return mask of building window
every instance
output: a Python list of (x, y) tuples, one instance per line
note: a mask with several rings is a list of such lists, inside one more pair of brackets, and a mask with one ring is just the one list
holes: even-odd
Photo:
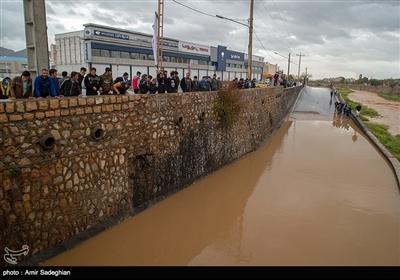
[(130, 58), (130, 56), (129, 52), (121, 52), (120, 55), (121, 58), (128, 59)]
[(170, 62), (170, 57), (168, 56), (163, 56), (163, 62)]
[(147, 56), (146, 54), (140, 54), (140, 59), (142, 60), (146, 60)]
[(101, 56), (101, 52), (100, 49), (92, 49), (92, 56)]
[(110, 57), (110, 53), (109, 50), (101, 50), (100, 56), (103, 57)]
[(149, 54), (148, 56), (148, 60), (154, 60), (154, 55), (153, 54)]
[(130, 53), (130, 58), (133, 59), (140, 59), (140, 57), (139, 53)]
[(110, 52), (111, 56), (111, 57), (116, 58), (120, 58), (120, 51), (112, 51)]
[(190, 64), (198, 64), (198, 60), (194, 59), (191, 59), (190, 62)]
[(179, 63), (183, 63), (183, 62), (182, 58), (177, 58), (177, 62)]
[(170, 57), (170, 62), (177, 62), (176, 59), (176, 57)]

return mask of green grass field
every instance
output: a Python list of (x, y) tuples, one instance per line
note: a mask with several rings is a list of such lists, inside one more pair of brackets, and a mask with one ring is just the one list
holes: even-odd
[(379, 93), (378, 96), (387, 100), (392, 101), (400, 102), (400, 95), (388, 94)]

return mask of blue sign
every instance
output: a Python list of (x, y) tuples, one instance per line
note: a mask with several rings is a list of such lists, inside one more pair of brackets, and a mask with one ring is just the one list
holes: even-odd
[(242, 53), (234, 51), (227, 50), (226, 53), (226, 59), (228, 60), (232, 60), (237, 61), (244, 62), (244, 53)]
[(226, 46), (222, 46), (218, 45), (217, 51), (218, 55), (216, 69), (218, 71), (226, 71), (226, 60), (227, 48)]
[(119, 39), (129, 40), (129, 35), (114, 33), (105, 31), (95, 30), (94, 29), (94, 34), (100, 36), (109, 37)]

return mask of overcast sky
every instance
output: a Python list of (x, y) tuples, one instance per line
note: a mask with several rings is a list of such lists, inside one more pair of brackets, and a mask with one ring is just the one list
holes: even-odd
[[(343, 76), (347, 78), (358, 78), (361, 73), (364, 77), (381, 79), (386, 78), (400, 78), (400, 0), (359, 1), (343, 0), (304, 0), (254, 0), (254, 14), (253, 55), (265, 56), (265, 62), (276, 64), (287, 73), (287, 59), (274, 53), (275, 52), (287, 57), (291, 53), (290, 74), (297, 74), (300, 55), (302, 53), (300, 74), (306, 70), (315, 79)], [(247, 27), (231, 21), (215, 17), (217, 14), (245, 24), (250, 16), (250, 0), (164, 0), (164, 37), (210, 46), (226, 45), (230, 50), (247, 53), (249, 34)], [(46, 7), (49, 43), (53, 45), (55, 34), (84, 29), (83, 25), (88, 22), (153, 34), (152, 26), (154, 19), (154, 12), (158, 11), (158, 0), (127, 0), (123, 1), (97, 0), (46, 0)], [(0, 0), (0, 46), (17, 51), (25, 48), (24, 14), (22, 0)]]

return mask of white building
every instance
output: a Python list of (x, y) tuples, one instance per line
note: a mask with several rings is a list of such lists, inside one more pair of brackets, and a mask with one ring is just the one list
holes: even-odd
[[(114, 78), (120, 76), (126, 71), (131, 77), (135, 76), (137, 71), (155, 76), (156, 70), (152, 47), (152, 35), (89, 23), (84, 25), (84, 30), (55, 35), (55, 45), (51, 46), (52, 58), (55, 67), (59, 73), (63, 71), (79, 71), (81, 67), (85, 67), (89, 72), (91, 67), (95, 67), (99, 75), (103, 73), (106, 67), (110, 67)], [(207, 46), (163, 37), (163, 60), (162, 65), (167, 71), (176, 70), (182, 79), (189, 70), (192, 77), (211, 76), (215, 73), (224, 80), (231, 80), (235, 78), (247, 78), (247, 54), (229, 50), (224, 46)], [(252, 65), (252, 78), (261, 79), (264, 65), (264, 57), (253, 56)]]

